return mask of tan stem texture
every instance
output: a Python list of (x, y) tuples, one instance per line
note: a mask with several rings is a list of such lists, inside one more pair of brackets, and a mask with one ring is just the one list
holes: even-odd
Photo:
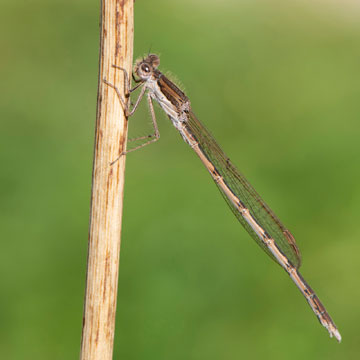
[(112, 360), (115, 326), (116, 302), (117, 296), (120, 250), (120, 241), (125, 161), (125, 155), (111, 165), (112, 161), (125, 151), (127, 135), (127, 120), (121, 105), (113, 88), (106, 85), (104, 79), (116, 85), (120, 90), (124, 89), (124, 75), (122, 71), (114, 69), (112, 65), (122, 66), (130, 75), (133, 55), (133, 0), (101, 0), (99, 75), (95, 140), (90, 217), (87, 278), (84, 310), (83, 327), (80, 360)]

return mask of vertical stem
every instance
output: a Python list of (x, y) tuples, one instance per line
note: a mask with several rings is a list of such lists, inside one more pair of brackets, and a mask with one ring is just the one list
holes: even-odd
[(87, 278), (84, 311), (82, 340), (80, 360), (112, 360), (114, 336), (120, 250), (120, 239), (125, 163), (125, 155), (112, 165), (109, 164), (120, 155), (125, 149), (127, 134), (127, 120), (113, 88), (104, 85), (103, 78), (116, 85), (122, 90), (124, 86), (124, 77), (122, 71), (114, 71), (113, 64), (124, 67), (130, 75), (131, 70), (133, 51), (133, 0), (101, 0), (99, 75), (96, 126), (92, 186), (89, 238)]

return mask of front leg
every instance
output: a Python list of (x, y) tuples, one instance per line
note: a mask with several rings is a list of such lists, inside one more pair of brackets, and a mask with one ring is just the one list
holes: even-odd
[[(109, 82), (105, 79), (103, 79), (104, 83), (109, 86), (113, 88), (115, 90), (119, 100), (124, 110), (126, 117), (133, 115), (137, 108), (146, 90), (147, 89), (143, 86), (139, 95), (132, 110), (130, 112), (130, 104), (126, 103), (126, 102), (121, 95), (119, 89), (113, 84)], [(115, 65), (112, 65), (113, 67), (122, 71), (123, 71), (124, 75), (124, 93), (126, 98), (129, 98), (131, 93), (132, 92), (141, 86), (144, 85), (143, 82), (140, 83), (133, 88), (129, 90), (129, 79), (127, 71), (123, 68)]]

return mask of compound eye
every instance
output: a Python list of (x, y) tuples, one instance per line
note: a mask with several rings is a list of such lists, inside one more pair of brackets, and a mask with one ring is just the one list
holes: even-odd
[(150, 68), (147, 64), (143, 64), (141, 67), (142, 71), (146, 73), (149, 73), (150, 72)]

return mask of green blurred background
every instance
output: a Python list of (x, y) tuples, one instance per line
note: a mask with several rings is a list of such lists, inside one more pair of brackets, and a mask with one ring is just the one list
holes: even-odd
[[(137, 0), (135, 6), (135, 58), (151, 51), (161, 54), (161, 70), (170, 70), (180, 79), (197, 115), (212, 132), (226, 152), (296, 237), (303, 256), (302, 274), (316, 291), (343, 334), (343, 344), (337, 344), (319, 324), (306, 302), (288, 276), (258, 248), (232, 215), (202, 165), (162, 113), (158, 111), (161, 138), (159, 142), (128, 156), (127, 163), (120, 274), (114, 358), (130, 360), (155, 359), (359, 359), (360, 292), (359, 287), (360, 263), (359, 223), (360, 181), (359, 161), (360, 105), (360, 3), (354, 0), (308, 1), (269, 0), (215, 1), (143, 1)], [(2, 1), (1, 27), (0, 236), (0, 358), (5, 359), (73, 359), (79, 355), (86, 265), (89, 209), (98, 71), (99, 25), (99, 1)], [(151, 126), (148, 110), (144, 107), (130, 122), (130, 137), (149, 133)]]

